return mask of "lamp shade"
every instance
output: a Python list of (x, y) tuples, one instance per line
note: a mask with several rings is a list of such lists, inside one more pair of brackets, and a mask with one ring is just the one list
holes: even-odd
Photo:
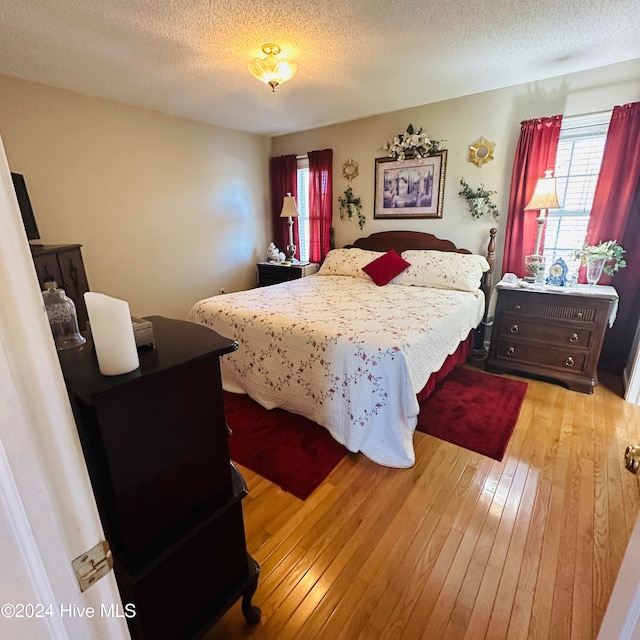
[(532, 196), (529, 202), (524, 208), (526, 210), (533, 210), (552, 209), (560, 207), (556, 190), (556, 179), (551, 175), (552, 171), (545, 171), (545, 177), (538, 180)]
[(294, 197), (290, 193), (284, 197), (283, 202), (283, 206), (281, 212), (280, 217), (289, 217), (294, 218), (299, 216)]

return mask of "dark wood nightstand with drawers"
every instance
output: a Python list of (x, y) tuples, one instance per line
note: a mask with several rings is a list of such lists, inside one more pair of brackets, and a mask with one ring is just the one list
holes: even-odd
[(257, 264), (257, 280), (258, 286), (267, 286), (301, 278), (316, 273), (320, 266), (316, 263), (293, 263), (289, 265), (285, 265), (273, 262), (262, 262)]
[(499, 283), (494, 293), (497, 297), (489, 355), (486, 364), (486, 370), (497, 373), (514, 372), (546, 378), (559, 382), (576, 391), (591, 393), (597, 384), (597, 366), (605, 333), (610, 321), (615, 318), (618, 296), (614, 288), (609, 286), (538, 287), (524, 288)]

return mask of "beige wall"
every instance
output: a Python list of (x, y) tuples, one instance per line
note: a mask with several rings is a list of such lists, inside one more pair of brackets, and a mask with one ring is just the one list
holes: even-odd
[[(482, 183), (487, 188), (498, 192), (494, 199), (501, 212), (498, 241), (499, 257), (502, 251), (513, 159), (522, 120), (558, 114), (575, 115), (610, 109), (615, 105), (640, 100), (640, 60), (549, 80), (474, 95), (276, 138), (273, 142), (272, 155), (300, 153), (322, 148), (334, 148), (334, 221), (336, 246), (341, 246), (362, 235), (390, 229), (409, 229), (425, 231), (447, 238), (470, 250), (485, 252), (489, 229), (495, 225), (492, 219), (476, 221), (471, 218), (465, 201), (458, 195), (460, 177), (464, 178), (473, 188)], [(445, 141), (442, 147), (448, 149), (443, 218), (434, 220), (373, 220), (375, 158), (385, 156), (379, 149), (386, 140), (403, 131), (410, 122), (422, 127), (430, 136)], [(356, 220), (340, 222), (337, 197), (342, 194), (349, 184), (342, 176), (342, 164), (350, 157), (359, 162), (360, 176), (351, 182), (355, 196), (361, 197), (367, 221), (361, 233)], [(468, 161), (468, 146), (482, 136), (496, 143), (495, 159), (479, 168)]]
[[(494, 198), (503, 215), (499, 223), (498, 259), (502, 248), (513, 157), (521, 120), (560, 113), (570, 115), (593, 112), (640, 99), (640, 60), (554, 79), (423, 106), (276, 138), (271, 140), (6, 77), (0, 77), (0, 130), (11, 169), (25, 175), (44, 243), (81, 243), (91, 288), (127, 300), (134, 315), (162, 315), (184, 319), (194, 301), (219, 292), (245, 289), (255, 284), (255, 263), (264, 257), (271, 235), (269, 219), (268, 157), (331, 147), (334, 151), (334, 222), (337, 246), (373, 232), (396, 228), (426, 230), (474, 251), (484, 252), (492, 220), (474, 221), (457, 193), (461, 176), (474, 187), (480, 183), (499, 192)], [(387, 139), (404, 130), (409, 121), (421, 126), (448, 148), (443, 219), (437, 220), (373, 220), (374, 158), (384, 156), (378, 149)], [(340, 169), (349, 156), (360, 163), (360, 176), (351, 183), (356, 196), (361, 196), (368, 221), (361, 233), (356, 221), (339, 221), (337, 197), (349, 186)], [(468, 145), (482, 136), (496, 143), (495, 160), (479, 168), (467, 161)]]
[(268, 207), (268, 175), (270, 139), (202, 124), (112, 102), (0, 76), (0, 130), (11, 170), (25, 175), (43, 244), (81, 243), (91, 289), (127, 300), (134, 315), (162, 315), (183, 319), (195, 301), (218, 292), (222, 288), (231, 291), (255, 286), (255, 262), (262, 258), (271, 239)]

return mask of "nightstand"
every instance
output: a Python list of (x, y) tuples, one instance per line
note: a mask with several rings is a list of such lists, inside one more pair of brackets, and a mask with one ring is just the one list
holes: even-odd
[(485, 365), (488, 371), (500, 373), (513, 372), (546, 378), (559, 382), (576, 391), (591, 393), (597, 384), (597, 366), (607, 326), (613, 323), (617, 309), (618, 295), (614, 287), (581, 285), (566, 287), (531, 285), (527, 288), (499, 282), (493, 295), (497, 296), (489, 355)]
[(315, 263), (293, 263), (289, 265), (285, 265), (273, 262), (262, 262), (257, 264), (257, 282), (258, 286), (266, 286), (280, 283), (301, 278), (316, 273), (319, 268), (319, 264)]

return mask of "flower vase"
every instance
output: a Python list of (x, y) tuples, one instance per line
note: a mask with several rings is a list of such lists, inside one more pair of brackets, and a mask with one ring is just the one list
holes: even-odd
[(587, 281), (590, 286), (596, 286), (602, 274), (606, 261), (606, 257), (587, 256), (586, 274)]

